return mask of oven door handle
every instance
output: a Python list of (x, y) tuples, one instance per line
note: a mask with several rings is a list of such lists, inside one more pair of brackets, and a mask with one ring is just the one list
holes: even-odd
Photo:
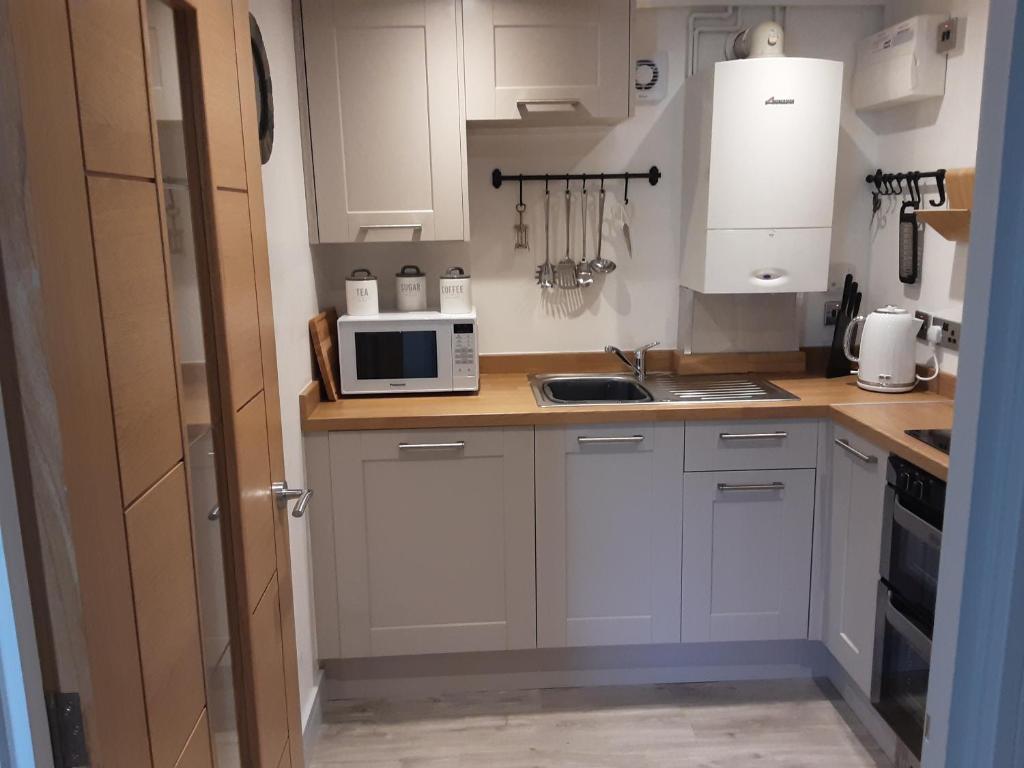
[(918, 539), (937, 549), (941, 549), (942, 537), (942, 532), (908, 509), (900, 502), (898, 494), (893, 497), (893, 522), (906, 530)]
[(895, 607), (892, 600), (892, 593), (890, 589), (887, 595), (885, 610), (885, 619), (914, 649), (920, 655), (927, 660), (931, 659), (932, 641), (906, 616)]

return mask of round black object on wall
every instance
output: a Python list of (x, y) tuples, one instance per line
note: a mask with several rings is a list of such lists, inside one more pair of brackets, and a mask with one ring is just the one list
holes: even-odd
[(258, 134), (260, 146), (261, 164), (266, 164), (271, 156), (274, 134), (274, 122), (272, 84), (269, 64), (261, 31), (255, 18), (250, 12), (249, 17), (256, 104), (257, 108)]

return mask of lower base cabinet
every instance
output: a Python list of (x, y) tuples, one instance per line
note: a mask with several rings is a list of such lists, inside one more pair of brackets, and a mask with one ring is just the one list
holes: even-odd
[(321, 656), (340, 658), (532, 648), (536, 646), (533, 438), (532, 428), (335, 432), (329, 436), (331, 509), (313, 509), (334, 524), (329, 531), (320, 519), (312, 534), (333, 536), (335, 556), (332, 562), (315, 562), (318, 615), (331, 610), (330, 599), (336, 599), (337, 621), (326, 624), (337, 627), (337, 643), (321, 650)]
[(536, 428), (538, 646), (562, 647), (679, 642), (680, 636), (680, 577), (682, 529), (682, 490), (683, 424), (639, 424)]
[(834, 428), (831, 467), (831, 511), (829, 523), (829, 576), (827, 598), (825, 643), (834, 657), (866, 695), (871, 694), (874, 650), (876, 638), (876, 614), (883, 528), (887, 454), (874, 445), (838, 426)]
[(815, 480), (814, 469), (758, 471), (686, 472), (683, 485), (682, 641), (690, 642), (798, 639), (807, 638)]

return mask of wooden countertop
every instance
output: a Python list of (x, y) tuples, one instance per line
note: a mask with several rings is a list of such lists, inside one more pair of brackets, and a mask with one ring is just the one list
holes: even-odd
[(953, 401), (946, 399), (936, 402), (924, 402), (884, 405), (833, 405), (832, 410), (833, 420), (873, 442), (882, 448), (902, 457), (942, 479), (948, 479), (949, 456), (917, 439), (904, 434), (906, 429), (952, 428), (953, 422)]
[(350, 397), (334, 402), (319, 402), (317, 385), (311, 385), (299, 399), (304, 432), (350, 430), (505, 426), (527, 426), (638, 421), (725, 420), (795, 418), (832, 418), (860, 435), (944, 478), (948, 468), (948, 456), (903, 433), (903, 429), (952, 427), (952, 400), (935, 392), (925, 391), (894, 395), (867, 392), (857, 387), (853, 376), (834, 379), (786, 375), (766, 378), (801, 399), (793, 401), (729, 404), (688, 404), (660, 403), (629, 405), (538, 407), (525, 373), (484, 373), (479, 393), (383, 397)]

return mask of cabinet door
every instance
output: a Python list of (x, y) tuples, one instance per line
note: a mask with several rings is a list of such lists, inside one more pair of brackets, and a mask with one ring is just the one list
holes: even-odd
[(683, 424), (643, 425), (536, 429), (538, 646), (550, 647), (679, 642)]
[(356, 657), (529, 648), (536, 646), (532, 428), (509, 428), (502, 429), (335, 432), (329, 437), (332, 471), (335, 562), (314, 565), (337, 569), (340, 657)]
[[(876, 447), (842, 428), (835, 427), (832, 451), (832, 490), (829, 529), (829, 570), (825, 643), (834, 656), (866, 694), (870, 694), (884, 503), (886, 455)], [(865, 460), (843, 447), (841, 441), (873, 460)]]
[(794, 639), (807, 637), (815, 475), (812, 469), (795, 470), (749, 471), (686, 473), (684, 483), (682, 638), (684, 642)]
[(631, 63), (629, 58), (630, 0), (561, 0), (552, 3), (539, 0), (463, 0), (466, 52), (467, 117), (471, 120), (518, 119), (535, 114), (557, 112), (563, 120), (572, 116), (620, 121), (628, 116)]
[(400, 0), (384, 3), (367, 0), (302, 0), (311, 138), (319, 235), (321, 242), (356, 242), (386, 240), (459, 240), (467, 236), (465, 118), (456, 0)]

